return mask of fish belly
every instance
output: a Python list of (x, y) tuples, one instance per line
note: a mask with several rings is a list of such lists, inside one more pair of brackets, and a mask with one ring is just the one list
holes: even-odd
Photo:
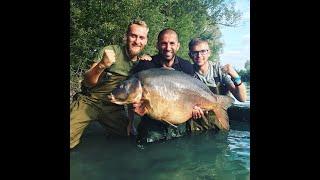
[(206, 99), (198, 95), (200, 92), (195, 92), (188, 90), (179, 90), (176, 86), (175, 90), (164, 85), (159, 84), (158, 87), (153, 86), (144, 89), (145, 94), (143, 96), (147, 99), (149, 103), (148, 110), (148, 115), (157, 120), (164, 121), (174, 124), (180, 124), (185, 122), (192, 117), (192, 111), (194, 106), (196, 105), (204, 109), (208, 109), (211, 103)]

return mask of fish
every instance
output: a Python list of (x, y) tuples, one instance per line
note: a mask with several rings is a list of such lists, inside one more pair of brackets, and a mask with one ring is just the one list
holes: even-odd
[(225, 95), (219, 95), (215, 94), (201, 81), (183, 72), (175, 70), (163, 68), (153, 68), (147, 70), (141, 71), (131, 76), (129, 79), (122, 82), (108, 96), (110, 102), (120, 105), (125, 105), (137, 103), (141, 103), (139, 115), (147, 115), (156, 120), (162, 121), (175, 126), (183, 123), (192, 118), (192, 111), (194, 106), (198, 106), (204, 111), (208, 111), (212, 110), (215, 114), (217, 119), (216, 125), (223, 130), (229, 130), (229, 120), (227, 110), (235, 101), (232, 97)]

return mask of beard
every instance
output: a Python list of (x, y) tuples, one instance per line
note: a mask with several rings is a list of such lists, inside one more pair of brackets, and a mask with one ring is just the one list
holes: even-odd
[(132, 57), (136, 56), (140, 54), (144, 48), (144, 47), (142, 44), (141, 46), (129, 44), (127, 46), (128, 52), (130, 56), (131, 57)]

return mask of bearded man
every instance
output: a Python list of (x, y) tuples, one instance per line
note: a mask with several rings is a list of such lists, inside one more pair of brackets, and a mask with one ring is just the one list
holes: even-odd
[(103, 48), (94, 60), (93, 64), (89, 70), (85, 72), (83, 81), (82, 82), (82, 91), (78, 93), (73, 97), (73, 101), (70, 106), (70, 149), (73, 148), (80, 143), (80, 139), (85, 129), (92, 121), (97, 120), (104, 126), (108, 135), (125, 136), (130, 135), (131, 122), (128, 118), (124, 106), (111, 103), (107, 97), (116, 86), (131, 75), (131, 70), (138, 61), (143, 59), (140, 55), (147, 43), (149, 29), (147, 25), (144, 21), (139, 21), (135, 20), (129, 24), (125, 37), (126, 42), (126, 46), (114, 45), (109, 45)]

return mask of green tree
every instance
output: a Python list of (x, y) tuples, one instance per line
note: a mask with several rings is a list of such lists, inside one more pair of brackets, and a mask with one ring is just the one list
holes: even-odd
[(179, 34), (181, 46), (178, 55), (188, 60), (188, 43), (192, 37), (201, 37), (209, 40), (211, 50), (213, 55), (210, 60), (215, 60), (220, 59), (218, 55), (222, 48), (222, 44), (220, 41), (221, 33), (218, 25), (235, 26), (240, 18), (240, 12), (235, 10), (233, 0), (138, 0), (71, 0), (70, 5), (70, 68), (71, 90), (75, 91), (79, 91), (79, 81), (81, 80), (83, 72), (88, 68), (97, 52), (106, 45), (113, 44), (119, 44), (123, 42), (123, 36), (126, 31), (128, 23), (133, 19), (139, 18), (147, 23), (150, 29), (149, 34), (148, 44), (145, 51), (151, 54), (158, 53), (155, 47), (158, 33), (163, 29), (169, 27), (177, 30)]
[(250, 71), (250, 60), (247, 60), (245, 63), (245, 69), (248, 71)]

